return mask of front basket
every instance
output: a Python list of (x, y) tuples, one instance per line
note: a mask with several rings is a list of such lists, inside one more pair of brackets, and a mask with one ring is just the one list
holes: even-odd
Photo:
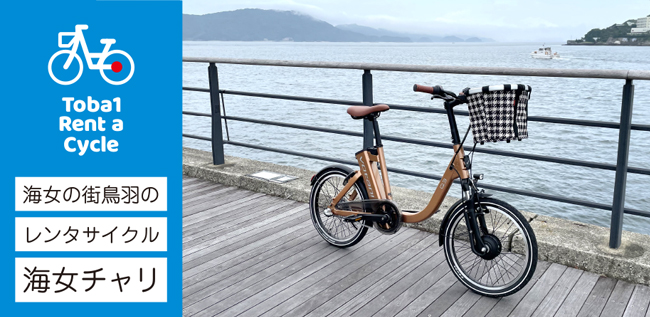
[(468, 105), (470, 117), (470, 123), (475, 143), (493, 142), (502, 141), (521, 140), (528, 137), (527, 125), (528, 107), (528, 102), (532, 90), (530, 86), (526, 85), (514, 85), (506, 84), (502, 85), (485, 86), (481, 88), (467, 88), (463, 91), (468, 97)]

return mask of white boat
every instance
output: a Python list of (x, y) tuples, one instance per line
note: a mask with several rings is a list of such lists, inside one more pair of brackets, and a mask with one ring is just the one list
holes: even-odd
[(542, 59), (548, 59), (559, 58), (560, 56), (557, 52), (553, 53), (550, 47), (543, 47), (531, 53), (531, 57), (533, 58)]

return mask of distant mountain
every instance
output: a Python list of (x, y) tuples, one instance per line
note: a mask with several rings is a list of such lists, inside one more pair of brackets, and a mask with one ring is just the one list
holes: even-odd
[(454, 36), (446, 36), (440, 41), (443, 42), (464, 42), (464, 40), (458, 37)]
[(392, 31), (380, 28), (375, 28), (353, 24), (345, 24), (343, 25), (337, 25), (336, 27), (343, 30), (351, 31), (366, 35), (377, 36), (383, 36), (406, 37), (410, 38), (414, 42), (494, 42), (494, 40), (487, 38), (470, 37), (466, 40), (456, 36), (438, 36), (425, 34), (409, 33), (404, 33)]
[(377, 35), (368, 35), (338, 28), (328, 23), (297, 12), (254, 9), (241, 9), (241, 10), (221, 12), (203, 15), (193, 15), (183, 14), (183, 40), (210, 40), (233, 41), (294, 41), (298, 42), (309, 41), (350, 42), (411, 42), (410, 38), (385, 34)]
[(483, 41), (479, 38), (475, 37), (473, 37), (465, 39), (465, 42), (481, 42)]

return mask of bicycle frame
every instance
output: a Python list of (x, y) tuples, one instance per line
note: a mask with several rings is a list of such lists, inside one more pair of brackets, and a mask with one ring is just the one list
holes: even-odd
[[(88, 68), (92, 70), (98, 70), (102, 69), (106, 70), (111, 69), (111, 65), (99, 64), (102, 58), (108, 54), (110, 47), (116, 41), (113, 39), (103, 39), (99, 42), (105, 45), (103, 51), (100, 53), (90, 53), (84, 38), (83, 31), (89, 27), (86, 25), (75, 25), (75, 32), (59, 32), (59, 47), (64, 48), (69, 48), (73, 54), (70, 54), (64, 65), (64, 69), (68, 69), (79, 47), (80, 42)], [(62, 39), (63, 36), (74, 36), (70, 43), (66, 44), (63, 44)], [(92, 62), (92, 58), (99, 59), (96, 65)]]
[[(356, 182), (362, 178), (370, 199), (385, 199), (392, 200), (392, 196), (379, 129), (376, 119), (372, 119), (374, 130), (376, 146), (356, 153), (356, 157), (360, 170), (347, 178), (347, 183), (344, 187), (334, 198), (329, 207), (333, 214), (344, 217), (361, 214), (367, 214), (367, 212), (343, 210), (337, 209), (336, 206)], [(402, 211), (402, 221), (408, 223), (422, 222), (437, 212), (447, 194), (452, 183), (457, 178), (468, 181), (470, 176), (464, 161), (465, 153), (460, 141), (452, 106), (446, 103), (445, 106), (449, 120), (452, 135), (453, 149), (455, 154), (448, 165), (428, 204), (423, 210), (416, 212), (410, 212)], [(463, 188), (464, 196), (469, 197), (469, 188)], [(379, 162), (381, 176), (377, 166)], [(350, 197), (351, 201), (356, 197)]]

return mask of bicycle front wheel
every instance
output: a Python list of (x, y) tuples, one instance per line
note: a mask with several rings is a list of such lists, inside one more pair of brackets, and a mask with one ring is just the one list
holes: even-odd
[(102, 59), (98, 61), (99, 65), (104, 65), (100, 69), (101, 77), (108, 83), (114, 85), (121, 85), (130, 80), (134, 73), (134, 62), (130, 55), (123, 51), (119, 50), (112, 50)]
[(485, 198), (481, 200), (481, 208), (476, 210), (477, 218), (483, 217), (485, 225), (480, 235), (489, 251), (480, 256), (472, 251), (465, 217), (466, 203), (458, 203), (451, 208), (449, 220), (444, 229), (444, 250), (447, 261), (452, 271), (461, 283), (473, 291), (485, 296), (496, 297), (507, 296), (515, 293), (526, 285), (531, 278), (535, 270), (538, 258), (536, 238), (532, 229), (520, 212), (505, 202), (495, 199)]

